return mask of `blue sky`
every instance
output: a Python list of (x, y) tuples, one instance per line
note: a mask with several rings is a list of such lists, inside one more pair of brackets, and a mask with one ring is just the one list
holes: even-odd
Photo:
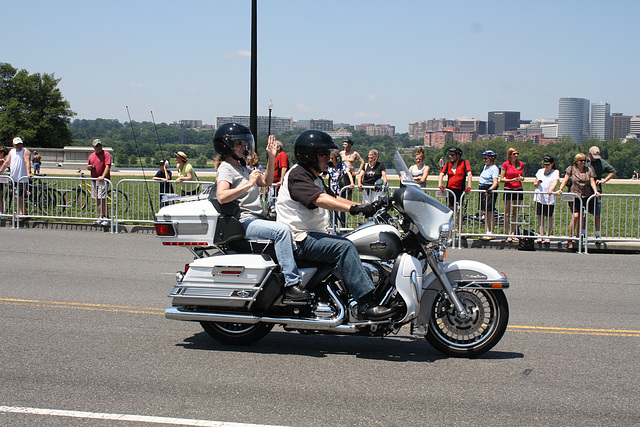
[[(439, 1), (417, 0), (258, 0), (258, 114), (265, 115), (271, 98), (274, 115), (302, 119), (332, 119), (336, 122), (392, 124), (400, 132), (407, 132), (408, 123), (435, 118), (472, 117), (486, 121), (488, 111), (503, 110), (521, 111), (523, 119), (557, 118), (558, 98), (570, 96), (611, 103), (611, 112), (640, 115), (638, 74), (639, 67), (637, 18), (640, 14), (640, 0)], [(216, 115), (249, 115), (250, 71), (250, 0), (183, 0), (179, 1), (121, 0), (0, 0), (2, 13), (0, 61), (31, 72), (52, 73), (61, 80), (59, 86), (78, 118), (113, 118), (127, 122), (127, 105), (134, 121), (150, 121), (152, 110), (157, 123), (193, 119), (214, 125)]]

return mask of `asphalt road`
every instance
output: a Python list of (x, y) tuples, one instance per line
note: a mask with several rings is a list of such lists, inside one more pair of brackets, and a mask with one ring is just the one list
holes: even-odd
[[(449, 250), (448, 259), (474, 259), (488, 263), (509, 276), (512, 287), (506, 291), (511, 310), (510, 325), (502, 341), (483, 357), (471, 360), (443, 357), (424, 340), (410, 336), (405, 327), (399, 335), (384, 339), (348, 336), (303, 335), (275, 328), (265, 339), (249, 347), (228, 347), (210, 340), (198, 324), (166, 320), (163, 316), (175, 272), (191, 259), (187, 249), (163, 247), (151, 234), (111, 234), (99, 232), (0, 228), (0, 322), (3, 334), (0, 349), (0, 425), (43, 425), (132, 426), (157, 417), (180, 418), (185, 425), (197, 425), (194, 420), (240, 423), (297, 426), (516, 425), (640, 425), (640, 294), (639, 255), (580, 254), (490, 249)], [(135, 421), (114, 420), (123, 414), (136, 416)], [(39, 414), (44, 409), (70, 412)], [(169, 418), (156, 418), (167, 425)]]

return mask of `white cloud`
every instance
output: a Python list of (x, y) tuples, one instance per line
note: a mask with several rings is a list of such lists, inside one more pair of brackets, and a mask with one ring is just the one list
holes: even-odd
[(247, 57), (250, 57), (251, 55), (250, 51), (242, 50), (236, 50), (236, 51), (225, 54), (224, 57), (227, 58)]
[(303, 104), (299, 103), (301, 104), (297, 104), (295, 108), (296, 108), (296, 111), (303, 112), (308, 112), (311, 110), (308, 107)]
[(144, 83), (134, 82), (136, 81), (131, 81), (127, 83), (127, 86), (132, 87), (144, 88), (149, 87), (149, 85)]
[(376, 100), (376, 96), (372, 94), (367, 94), (364, 99), (364, 100), (368, 102), (372, 102)]

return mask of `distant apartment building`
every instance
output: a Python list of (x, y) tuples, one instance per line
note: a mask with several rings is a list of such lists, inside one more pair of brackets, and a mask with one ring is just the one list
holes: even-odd
[(510, 111), (493, 111), (488, 113), (488, 119), (487, 123), (488, 129), (488, 133), (494, 135), (501, 135), (508, 131), (517, 131), (520, 124), (520, 112)]
[(477, 140), (478, 134), (477, 132), (466, 132), (460, 131), (458, 132), (454, 132), (452, 136), (453, 140), (461, 144), (472, 142), (476, 140)]
[(309, 121), (309, 129), (319, 130), (327, 132), (333, 131), (334, 127), (333, 120), (323, 119), (312, 119), (310, 120)]
[(428, 147), (439, 148), (443, 148), (448, 140), (453, 140), (453, 136), (454, 132), (446, 130), (441, 130), (437, 131), (426, 131), (424, 137), (424, 145)]
[(293, 130), (306, 130), (310, 129), (309, 126), (309, 120), (297, 120), (293, 122)]
[[(418, 122), (413, 123), (409, 123), (408, 131), (410, 139), (415, 140), (424, 138), (427, 131), (441, 131), (446, 128), (458, 127), (458, 121), (444, 118), (438, 119), (434, 119)], [(477, 133), (482, 134), (482, 131)], [(469, 120), (475, 120), (474, 118)], [(478, 126), (482, 126), (480, 123)]]
[(557, 119), (549, 119), (541, 118), (533, 120), (528, 123), (521, 123), (518, 129), (518, 134), (522, 135), (537, 134), (543, 134), (543, 126), (555, 125), (557, 129)]
[(610, 117), (610, 129), (611, 139), (615, 140), (625, 138), (630, 132), (630, 124), (631, 116), (625, 116), (621, 113), (612, 113)]
[(395, 127), (388, 124), (378, 124), (378, 125), (371, 123), (365, 123), (355, 126), (356, 132), (361, 130), (366, 132), (365, 133), (370, 136), (391, 136), (391, 137), (395, 136)]
[(558, 128), (558, 133), (559, 137), (568, 137), (577, 144), (581, 143), (589, 138), (589, 110), (590, 102), (588, 99), (567, 97), (559, 99)]
[(591, 103), (591, 116), (590, 135), (603, 141), (607, 141), (611, 138), (610, 125), (610, 104), (603, 102)]
[[(275, 135), (290, 131), (293, 129), (293, 119), (290, 117), (273, 117), (272, 115), (270, 124), (271, 134)], [(225, 123), (235, 122), (245, 126), (250, 127), (250, 116), (243, 116), (236, 115), (229, 117), (222, 116), (216, 118), (216, 128)], [(267, 133), (269, 129), (269, 116), (257, 116), (257, 133)]]
[(354, 126), (350, 124), (346, 123), (334, 123), (334, 129), (338, 130), (341, 129), (353, 130), (354, 128)]
[(472, 118), (460, 118), (456, 120), (457, 126), (461, 132), (470, 133), (475, 133), (476, 135), (487, 134), (487, 122), (479, 120)]
[(423, 139), (426, 131), (426, 121), (419, 122), (409, 123), (408, 128), (409, 139), (414, 140)]
[(201, 128), (202, 126), (202, 120), (181, 120), (180, 119), (179, 124), (185, 127), (194, 128)]
[(552, 124), (548, 124), (542, 125), (540, 126), (541, 130), (542, 135), (543, 133), (543, 138), (548, 139), (552, 139), (552, 138), (557, 140), (558, 136), (558, 125), (559, 124), (556, 123)]

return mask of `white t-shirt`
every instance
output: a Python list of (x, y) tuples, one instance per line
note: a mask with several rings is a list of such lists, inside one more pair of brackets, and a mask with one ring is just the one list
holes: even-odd
[[(264, 210), (260, 201), (260, 193), (257, 183), (248, 191), (235, 200), (239, 203), (240, 211), (240, 221), (253, 216), (262, 218), (264, 215)], [(231, 188), (236, 188), (245, 185), (249, 182), (249, 176), (251, 171), (247, 166), (243, 167), (239, 170), (228, 162), (224, 161), (220, 165), (217, 172), (217, 181), (225, 181), (229, 183)]]
[(556, 205), (556, 198), (555, 194), (548, 195), (547, 193), (552, 187), (554, 182), (554, 180), (559, 180), (560, 176), (558, 169), (553, 169), (549, 175), (545, 175), (545, 169), (541, 167), (536, 173), (535, 178), (541, 181), (540, 185), (535, 188), (535, 201), (542, 204), (549, 205)]

